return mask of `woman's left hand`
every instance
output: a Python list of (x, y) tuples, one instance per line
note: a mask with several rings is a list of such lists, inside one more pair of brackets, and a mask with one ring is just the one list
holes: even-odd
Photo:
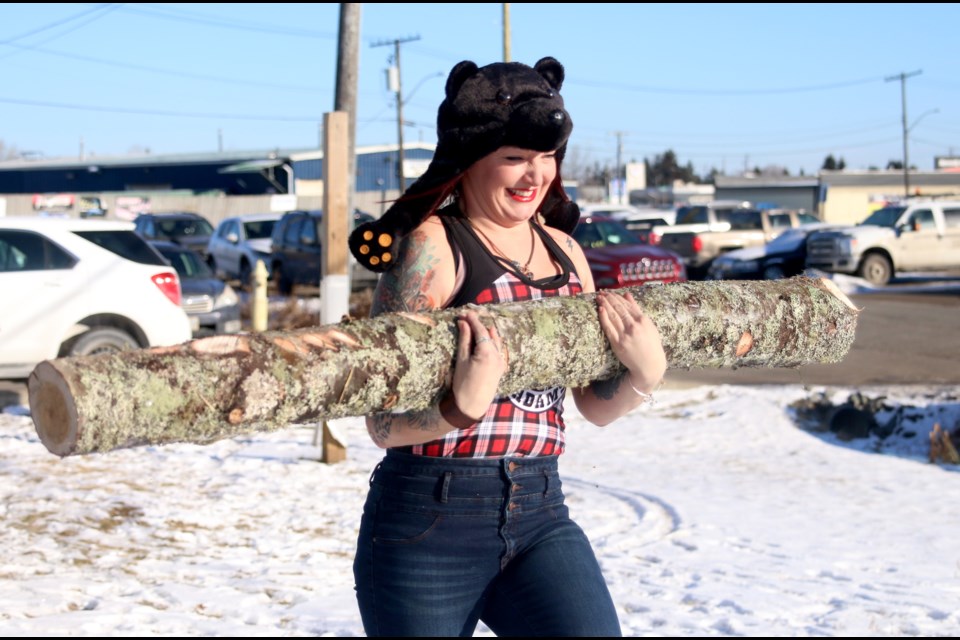
[(605, 290), (597, 293), (600, 324), (616, 356), (629, 371), (632, 385), (645, 392), (651, 392), (660, 384), (666, 371), (667, 363), (660, 335), (656, 327), (630, 293), (623, 295)]

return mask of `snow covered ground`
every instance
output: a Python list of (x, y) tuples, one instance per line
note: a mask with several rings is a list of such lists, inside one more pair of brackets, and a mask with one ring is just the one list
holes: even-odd
[[(956, 388), (893, 387), (881, 389), (703, 386), (661, 391), (656, 405), (638, 410), (603, 430), (586, 424), (568, 403), (568, 451), (560, 460), (571, 511), (592, 540), (617, 605), (625, 635), (874, 636), (957, 636), (960, 626), (960, 467), (928, 462), (929, 433), (935, 421), (950, 430), (960, 425), (960, 402)], [(0, 633), (5, 636), (254, 636), (363, 635), (352, 587), (351, 559), (368, 477), (380, 456), (358, 418), (335, 422), (348, 441), (348, 460), (331, 466), (317, 462), (312, 425), (236, 438), (204, 446), (184, 444), (138, 448), (62, 460), (48, 453), (37, 438), (25, 407), (9, 407), (0, 420)], [(820, 394), (839, 405), (855, 391), (888, 400), (877, 421), (895, 431), (890, 437), (843, 441), (831, 432), (798, 428), (791, 403)]]

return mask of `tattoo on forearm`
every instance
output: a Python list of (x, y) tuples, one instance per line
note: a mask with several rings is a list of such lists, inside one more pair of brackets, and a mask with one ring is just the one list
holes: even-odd
[(375, 443), (382, 447), (385, 446), (397, 418), (392, 414), (378, 414), (372, 416), (368, 426), (368, 432)]
[(438, 408), (432, 407), (422, 411), (414, 411), (400, 414), (386, 413), (372, 415), (368, 430), (372, 439), (380, 446), (386, 446), (390, 436), (405, 427), (409, 430), (414, 430), (426, 432), (437, 432), (438, 437), (443, 434), (441, 428), (441, 418)]
[(593, 381), (590, 386), (595, 395), (599, 398), (604, 400), (608, 400), (614, 397), (618, 392), (623, 380), (622, 374), (613, 378), (605, 380)]
[(418, 231), (403, 239), (397, 255), (399, 263), (394, 268), (383, 274), (377, 287), (371, 315), (397, 311), (419, 311), (433, 309), (438, 305), (427, 295), (435, 276), (435, 267), (439, 261), (424, 233)]

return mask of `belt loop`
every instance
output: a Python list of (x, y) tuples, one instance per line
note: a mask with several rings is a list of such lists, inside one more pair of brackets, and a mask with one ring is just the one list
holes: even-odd
[(452, 477), (453, 473), (448, 471), (444, 473), (443, 477), (443, 481), (441, 489), (440, 502), (443, 503), (448, 503), (448, 493), (449, 487)]
[(545, 497), (548, 493), (550, 488), (550, 475), (549, 471), (544, 471), (543, 474), (545, 479), (544, 490), (543, 494)]
[(372, 487), (374, 477), (381, 468), (382, 464), (382, 462), (378, 462), (377, 464), (371, 473), (368, 482)]

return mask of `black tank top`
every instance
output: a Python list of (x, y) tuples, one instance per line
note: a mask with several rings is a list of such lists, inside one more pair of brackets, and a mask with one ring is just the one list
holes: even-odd
[[(560, 455), (566, 447), (562, 414), (565, 390), (562, 386), (547, 389), (522, 391), (508, 396), (498, 396), (478, 423), (464, 429), (455, 430), (434, 441), (397, 449), (411, 454), (438, 457), (483, 457)], [(530, 279), (515, 271), (504, 267), (489, 251), (457, 208), (453, 206), (439, 212), (458, 266), (462, 259), (466, 282), (447, 307), (461, 306), (468, 303), (479, 304), (531, 300), (554, 296), (577, 295), (582, 291), (580, 280), (570, 259), (543, 228), (534, 226), (562, 272), (542, 279)]]
[(526, 285), (540, 290), (559, 289), (569, 283), (571, 274), (576, 274), (576, 270), (570, 258), (543, 227), (537, 223), (533, 227), (543, 242), (555, 263), (560, 266), (560, 273), (538, 279), (530, 279), (518, 271), (506, 268), (500, 259), (493, 254), (478, 236), (476, 232), (456, 205), (452, 205), (440, 210), (438, 214), (445, 228), (450, 245), (453, 251), (455, 266), (458, 270), (462, 259), (465, 276), (464, 283), (447, 307), (457, 307), (470, 303), (483, 304), (494, 300), (478, 300), (478, 297), (505, 273), (509, 272)]

